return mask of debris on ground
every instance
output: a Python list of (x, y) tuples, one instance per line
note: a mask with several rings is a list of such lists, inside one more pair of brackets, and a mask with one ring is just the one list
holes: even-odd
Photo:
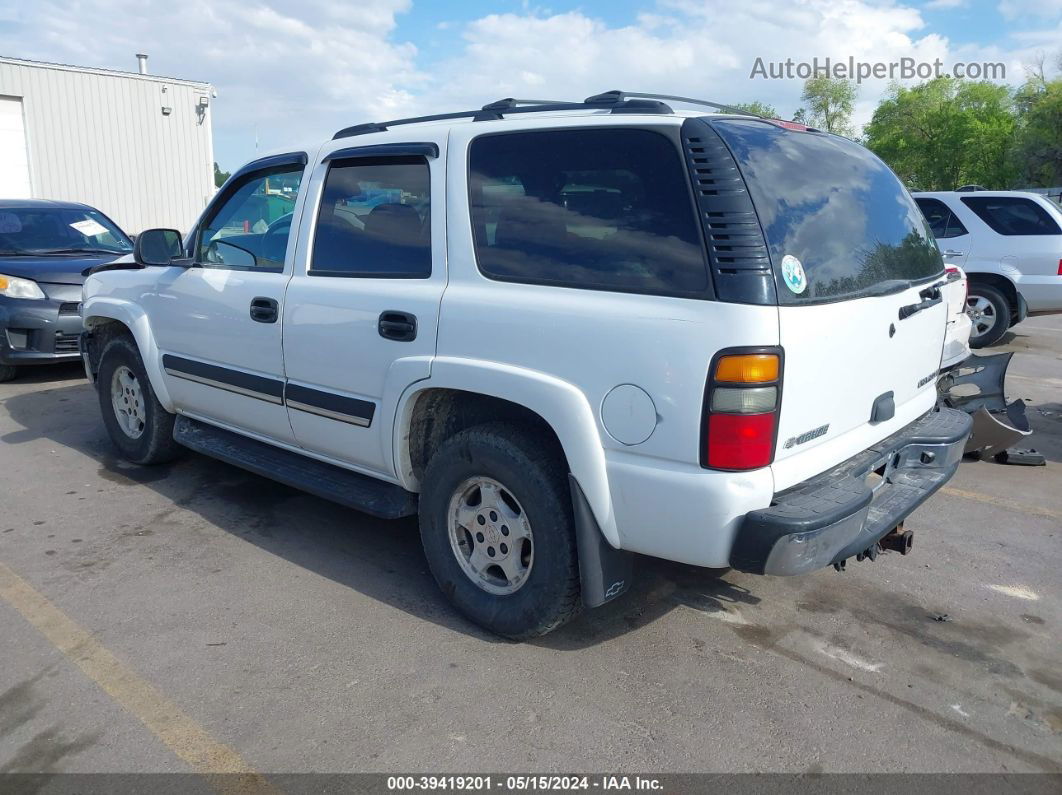
[(1024, 401), (1019, 399), (1007, 404), (1004, 391), (1006, 374), (1013, 352), (983, 356), (973, 354), (949, 372), (942, 376), (938, 382), (938, 391), (943, 405), (970, 413), (974, 420), (973, 429), (963, 454), (980, 458), (994, 457), (998, 463), (1031, 466), (1043, 465), (1045, 461), (1041, 454), (1029, 448), (1017, 448), (1013, 446), (1032, 433)]

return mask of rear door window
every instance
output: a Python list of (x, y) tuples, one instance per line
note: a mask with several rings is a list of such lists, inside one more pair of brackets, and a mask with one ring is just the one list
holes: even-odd
[(431, 274), (430, 211), (430, 183), (428, 162), (422, 157), (393, 157), (389, 158), (366, 158), (335, 162), (329, 167), (319, 211), (313, 245), (310, 275), (373, 278), (428, 278)]
[(994, 231), (1002, 235), (1011, 236), (1044, 235), (1055, 235), (1062, 234), (1057, 223), (1044, 208), (1030, 199), (1019, 197), (964, 197), (960, 200), (965, 204)]
[(481, 136), (472, 142), (470, 153), (470, 202), (477, 261), (482, 272), (493, 279), (591, 289), (671, 295), (701, 295), (708, 289), (708, 275), (701, 237), (682, 160), (676, 144), (662, 134), (648, 130), (617, 128), (511, 133)]
[[(866, 148), (840, 136), (787, 130), (771, 123), (733, 119), (711, 122), (736, 158), (751, 195), (768, 244), (778, 286), (779, 303), (789, 304), (852, 299), (930, 279), (943, 273), (943, 262), (923, 215), (893, 172)], [(804, 278), (786, 279), (785, 259), (789, 276), (803, 272)]]
[(929, 198), (916, 198), (916, 202), (924, 215), (936, 239), (947, 239), (968, 234), (967, 230), (947, 206), (940, 200)]

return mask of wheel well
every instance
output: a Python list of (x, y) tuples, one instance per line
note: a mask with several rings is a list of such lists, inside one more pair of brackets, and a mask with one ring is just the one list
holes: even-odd
[(979, 273), (967, 273), (968, 280), (971, 284), (978, 283), (988, 285), (1000, 290), (1007, 299), (1012, 320), (1016, 319), (1018, 311), (1018, 299), (1016, 287), (1008, 278), (997, 274), (977, 272)]
[(125, 324), (120, 321), (104, 317), (91, 317), (85, 319), (85, 327), (90, 333), (87, 339), (87, 350), (90, 368), (94, 374), (98, 373), (101, 355), (107, 344), (114, 338), (125, 335), (133, 338), (132, 332)]
[(446, 439), (467, 428), (493, 421), (506, 421), (536, 428), (554, 445), (566, 468), (567, 464), (560, 441), (550, 424), (537, 413), (519, 404), (496, 397), (466, 391), (449, 389), (429, 389), (419, 394), (414, 405), (408, 428), (409, 460), (416, 479), (421, 479), (429, 461), (435, 452)]

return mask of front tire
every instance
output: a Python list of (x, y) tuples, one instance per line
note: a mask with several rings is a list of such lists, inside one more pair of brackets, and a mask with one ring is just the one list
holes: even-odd
[(993, 344), (1001, 338), (1010, 326), (1011, 308), (1006, 296), (998, 289), (990, 285), (972, 282), (969, 286), (967, 301), (967, 313), (970, 317), (972, 324), (970, 343), (971, 348), (982, 348)]
[(168, 462), (178, 457), (182, 449), (173, 439), (174, 415), (167, 412), (157, 399), (149, 380), (138, 349), (132, 338), (124, 335), (115, 337), (107, 344), (102, 353), (97, 380), (97, 391), (104, 422), (112, 442), (126, 460), (137, 464), (150, 465)]
[(17, 376), (17, 367), (10, 365), (0, 365), (0, 383), (11, 381)]
[(460, 612), (477, 624), (497, 634), (517, 641), (544, 635), (575, 617), (581, 608), (577, 553), (571, 499), (563, 456), (530, 428), (496, 421), (461, 431), (440, 445), (426, 469), (420, 501), (420, 532), (428, 564), (440, 588)]

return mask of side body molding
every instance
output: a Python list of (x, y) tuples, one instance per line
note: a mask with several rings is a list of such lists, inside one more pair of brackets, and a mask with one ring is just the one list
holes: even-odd
[(565, 452), (571, 472), (577, 481), (604, 537), (613, 548), (620, 548), (620, 540), (609, 489), (605, 458), (594, 413), (583, 392), (570, 383), (541, 372), (491, 361), (442, 356), (433, 359), (430, 378), (415, 383), (407, 388), (398, 402), (394, 427), (395, 464), (401, 484), (410, 491), (420, 491), (412, 470), (407, 432), (417, 396), (426, 389), (441, 388), (473, 392), (499, 398), (524, 406), (541, 416), (555, 431)]

